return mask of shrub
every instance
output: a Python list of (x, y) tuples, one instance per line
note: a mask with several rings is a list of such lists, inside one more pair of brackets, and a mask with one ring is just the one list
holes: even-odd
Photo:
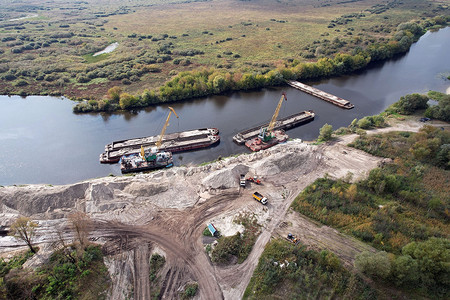
[(15, 86), (21, 87), (19, 86), (24, 86), (28, 85), (28, 82), (26, 80), (20, 79), (22, 80), (18, 80), (15, 84)]
[(331, 139), (333, 130), (332, 125), (330, 125), (326, 123), (327, 124), (324, 124), (320, 130), (319, 137), (318, 136), (318, 141), (327, 141)]
[(203, 236), (207, 236), (212, 237), (212, 235), (208, 228), (209, 227), (205, 227), (204, 231), (203, 232)]
[(417, 110), (421, 109), (425, 109), (429, 106), (428, 105), (427, 103), (429, 99), (426, 95), (414, 94), (409, 94), (411, 95), (402, 96), (399, 101), (394, 104), (394, 106), (397, 110), (399, 113), (407, 115), (414, 113)]
[(372, 277), (380, 278), (385, 279), (390, 275), (391, 269), (391, 264), (387, 252), (381, 252), (373, 253), (365, 251), (356, 256), (355, 263), (356, 268), (360, 271)]
[(137, 98), (127, 93), (122, 93), (120, 96), (119, 104), (121, 109), (128, 109), (133, 107), (138, 103)]

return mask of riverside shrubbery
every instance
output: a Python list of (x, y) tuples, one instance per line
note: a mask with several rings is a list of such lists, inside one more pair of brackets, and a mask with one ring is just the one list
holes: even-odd
[(36, 272), (29, 270), (22, 269), (21, 266), (30, 255), (27, 253), (24, 257), (11, 260), (8, 264), (0, 263), (0, 278), (3, 282), (3, 287), (0, 283), (0, 297), (2, 292), (7, 295), (6, 299), (100, 299), (105, 296), (104, 291), (109, 287), (109, 276), (106, 268), (103, 262), (103, 255), (99, 246), (93, 245), (88, 245), (83, 249), (76, 247), (68, 247), (53, 253), (48, 263)]
[(384, 280), (394, 284), (397, 286), (417, 290), (422, 293), (425, 293), (434, 298), (448, 299), (450, 292), (448, 288), (448, 278), (450, 278), (450, 269), (447, 267), (450, 262), (450, 240), (443, 238), (431, 238), (423, 242), (413, 242), (408, 244), (403, 247), (400, 255), (390, 255), (385, 252), (372, 253), (370, 252), (363, 252), (356, 257), (355, 266), (362, 272), (377, 280)]
[(333, 298), (344, 299), (377, 299), (377, 293), (369, 286), (357, 275), (350, 272), (343, 267), (338, 257), (331, 252), (324, 250), (320, 252), (308, 249), (304, 246), (296, 245), (280, 239), (275, 239), (268, 243), (261, 257), (244, 295), (243, 299), (308, 299), (312, 298), (317, 299)]

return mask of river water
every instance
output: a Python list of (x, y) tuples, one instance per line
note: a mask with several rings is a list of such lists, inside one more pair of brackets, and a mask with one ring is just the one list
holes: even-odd
[[(325, 123), (331, 124), (334, 129), (349, 125), (354, 118), (377, 114), (405, 94), (426, 92), (432, 90), (444, 92), (450, 88), (450, 81), (446, 79), (450, 72), (450, 26), (437, 32), (428, 32), (403, 56), (378, 64), (356, 74), (314, 82), (304, 82), (348, 100), (356, 106), (353, 110), (345, 110), (287, 86), (248, 92), (238, 92), (227, 95), (206, 97), (183, 103), (170, 104), (179, 116), (179, 120), (172, 116), (167, 133), (206, 127), (216, 127), (220, 129), (221, 143), (215, 147), (198, 151), (174, 154), (175, 165), (184, 165), (209, 161), (234, 154), (250, 152), (244, 147), (233, 143), (232, 136), (239, 131), (269, 121), (284, 90), (289, 101), (283, 103), (279, 117), (287, 116), (296, 112), (311, 109), (316, 112), (315, 121), (288, 131), (289, 137), (312, 141), (318, 136), (319, 130)], [(136, 113), (96, 114), (72, 114), (73, 102), (66, 99), (46, 96), (32, 96), (24, 98), (17, 96), (0, 96), (0, 185), (43, 183), (52, 184), (64, 184), (111, 174), (120, 175), (119, 165), (100, 165), (99, 156), (106, 144), (115, 140), (159, 134), (168, 113), (167, 105), (151, 107)]]

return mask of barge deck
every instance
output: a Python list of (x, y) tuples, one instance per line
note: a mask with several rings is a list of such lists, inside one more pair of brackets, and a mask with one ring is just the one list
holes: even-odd
[[(141, 145), (145, 147), (150, 147), (154, 146), (159, 137), (158, 135), (156, 136), (152, 136), (144, 137), (129, 139), (125, 140), (115, 141), (105, 146), (105, 151), (111, 151), (120, 149), (125, 148), (139, 148), (140, 150)], [(219, 130), (215, 128), (201, 128), (203, 129), (198, 129), (181, 132), (167, 134), (163, 137), (162, 142), (171, 141), (187, 140), (194, 139), (198, 137), (204, 137), (212, 135), (218, 135)]]
[(349, 109), (355, 108), (354, 107), (354, 105), (347, 100), (325, 92), (318, 89), (299, 82), (297, 81), (287, 81), (288, 85), (309, 94), (321, 99), (329, 102), (342, 108)]
[[(283, 118), (275, 122), (274, 130), (284, 130), (292, 128), (311, 121), (314, 119), (315, 115), (314, 111), (310, 110), (306, 111), (303, 111), (293, 115)], [(260, 127), (266, 127), (270, 124), (267, 123), (260, 126), (254, 127), (240, 132), (233, 137), (234, 141), (239, 144), (243, 144), (247, 141), (252, 139), (258, 136), (260, 132)]]
[[(205, 128), (201, 129), (188, 131), (169, 134), (165, 135), (162, 141), (161, 147), (159, 149), (162, 151), (168, 151), (173, 153), (192, 150), (209, 147), (219, 142), (221, 137), (218, 134), (218, 130), (214, 128)], [(158, 139), (158, 136), (148, 136), (150, 137), (137, 138), (114, 142), (105, 146), (105, 151), (100, 156), (100, 163), (117, 163), (123, 155), (134, 154), (141, 152), (141, 146), (148, 148), (155, 147), (155, 144)]]

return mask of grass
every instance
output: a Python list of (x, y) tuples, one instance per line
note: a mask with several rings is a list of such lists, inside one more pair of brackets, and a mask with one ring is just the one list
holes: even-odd
[[(0, 55), (0, 77), (9, 71), (26, 70), (33, 74), (18, 76), (24, 80), (36, 77), (34, 73), (49, 72), (58, 78), (65, 76), (71, 78), (79, 74), (101, 69), (109, 74), (108, 80), (88, 82), (97, 88), (91, 89), (69, 83), (64, 85), (72, 87), (64, 91), (71, 98), (101, 98), (112, 85), (122, 85), (126, 93), (139, 94), (146, 88), (158, 88), (176, 72), (192, 70), (202, 66), (224, 68), (234, 72), (266, 72), (284, 64), (293, 59), (305, 61), (302, 55), (313, 51), (327, 40), (338, 38), (347, 44), (333, 51), (351, 52), (354, 48), (356, 36), (361, 39), (360, 46), (387, 38), (399, 23), (414, 20), (420, 20), (424, 14), (432, 16), (444, 13), (437, 1), (431, 0), (426, 1), (408, 0), (380, 14), (372, 14), (367, 11), (375, 3), (370, 0), (357, 1), (345, 6), (339, 0), (328, 1), (326, 6), (313, 0), (275, 1), (264, 0), (259, 2), (218, 0), (205, 2), (175, 0), (168, 3), (162, 0), (123, 2), (119, 0), (87, 2), (71, 1), (42, 3), (36, 0), (30, 0), (30, 13), (37, 13), (39, 17), (15, 22), (13, 26), (0, 26), (0, 47), (5, 52)], [(14, 87), (11, 81), (2, 81), (1, 87), (9, 93), (33, 93), (37, 90), (58, 89), (57, 82), (35, 81), (24, 87)], [(159, 73), (138, 74), (139, 80), (127, 85), (120, 84), (124, 74), (130, 77), (137, 68), (146, 64), (155, 64), (161, 69)], [(7, 20), (24, 14), (20, 3), (10, 2), (0, 8), (0, 16)], [(157, 52), (167, 43), (172, 43), (170, 50), (172, 59), (189, 59), (192, 63), (188, 65), (174, 65), (171, 60), (162, 63), (161, 57), (166, 54)], [(331, 21), (345, 15), (364, 12), (365, 16), (361, 18), (354, 18), (347, 24), (328, 28)], [(122, 45), (111, 53), (92, 57), (93, 53), (103, 49), (113, 39)], [(13, 54), (10, 49), (25, 46), (31, 43), (47, 45)], [(203, 51), (204, 54), (187, 57), (175, 54), (190, 49)], [(11, 37), (16, 39), (12, 41), (1, 41)], [(13, 45), (18, 42), (24, 45)], [(149, 63), (152, 58), (155, 62)]]
[(82, 56), (86, 61), (86, 63), (91, 64), (99, 62), (103, 60), (105, 60), (110, 56), (109, 53), (103, 53), (105, 54), (96, 55), (98, 56), (93, 56), (93, 54), (87, 54)]
[(211, 258), (213, 262), (221, 264), (229, 264), (233, 261), (233, 257), (237, 257), (237, 263), (243, 263), (250, 253), (257, 238), (260, 232), (260, 228), (255, 217), (246, 214), (244, 215), (240, 215), (233, 221), (244, 226), (245, 230), (242, 234), (239, 232), (232, 236), (227, 237), (223, 236), (217, 239), (218, 243), (211, 252)]
[(36, 271), (21, 268), (22, 264), (30, 257), (29, 253), (19, 257), (15, 257), (6, 264), (2, 260), (0, 263), (0, 276), (3, 286), (0, 286), (0, 297), (4, 291), (9, 299), (92, 299), (104, 299), (110, 283), (109, 275), (103, 261), (103, 256), (99, 246), (89, 245), (82, 251), (73, 247), (69, 247), (65, 249), (54, 252), (47, 263)]
[(378, 156), (392, 158), (394, 163), (372, 170), (367, 179), (351, 184), (343, 180), (319, 179), (305, 189), (295, 200), (292, 205), (293, 209), (324, 224), (335, 227), (368, 243), (381, 250), (399, 253), (406, 244), (413, 241), (424, 241), (431, 237), (447, 237), (450, 233), (448, 222), (448, 210), (450, 190), (448, 186), (449, 171), (439, 152), (440, 146), (448, 143), (450, 136), (447, 132), (431, 127), (426, 127), (418, 133), (404, 132), (394, 132), (365, 136), (357, 139), (352, 145), (357, 148)]
[(366, 283), (356, 274), (351, 273), (343, 267), (340, 260), (332, 253), (325, 250), (319, 251), (311, 250), (301, 245), (296, 246), (286, 240), (274, 239), (267, 244), (242, 299), (327, 299), (331, 298), (342, 299), (377, 299), (377, 292)]

